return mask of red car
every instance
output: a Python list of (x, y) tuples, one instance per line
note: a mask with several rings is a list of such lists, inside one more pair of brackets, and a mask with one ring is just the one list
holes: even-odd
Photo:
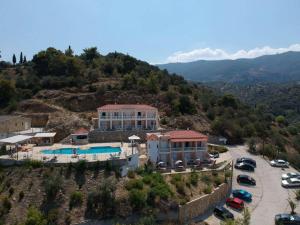
[(238, 198), (230, 197), (231, 198), (227, 198), (226, 203), (226, 205), (230, 207), (235, 209), (242, 210), (244, 207), (244, 201)]

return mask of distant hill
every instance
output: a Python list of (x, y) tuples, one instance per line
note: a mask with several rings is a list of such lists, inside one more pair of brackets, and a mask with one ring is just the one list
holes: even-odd
[(166, 69), (171, 73), (175, 73), (183, 76), (189, 80), (203, 82), (211, 82), (220, 81), (232, 83), (246, 83), (248, 84), (260, 82), (272, 82), (277, 83), (291, 81), (300, 81), (300, 52), (288, 52), (280, 54), (263, 56), (252, 59), (222, 60), (216, 60), (212, 61), (202, 60), (186, 63), (174, 63), (158, 65), (161, 69)]

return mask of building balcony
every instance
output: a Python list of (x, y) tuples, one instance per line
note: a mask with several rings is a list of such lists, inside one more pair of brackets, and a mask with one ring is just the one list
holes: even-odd
[(175, 152), (192, 152), (205, 151), (208, 149), (205, 147), (183, 147), (185, 148), (180, 147), (178, 148), (160, 148), (159, 151), (161, 153), (170, 153), (170, 151)]
[(116, 120), (156, 120), (156, 116), (133, 116), (125, 115), (123, 116), (100, 116), (100, 120), (111, 120), (109, 119)]

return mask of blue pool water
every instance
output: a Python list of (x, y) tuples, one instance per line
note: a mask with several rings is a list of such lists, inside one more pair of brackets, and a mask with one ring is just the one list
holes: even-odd
[(121, 152), (121, 148), (120, 147), (102, 146), (94, 146), (96, 147), (91, 147), (87, 149), (73, 148), (62, 148), (55, 150), (42, 150), (41, 152), (44, 154), (75, 154), (73, 153), (80, 154), (102, 154), (117, 153)]

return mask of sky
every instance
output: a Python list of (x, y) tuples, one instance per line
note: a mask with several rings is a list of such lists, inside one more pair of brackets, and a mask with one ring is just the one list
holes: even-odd
[(0, 0), (0, 48), (2, 59), (10, 61), (14, 53), (18, 56), (22, 50), (29, 60), (34, 54), (51, 46), (61, 50), (65, 49), (70, 45), (76, 54), (80, 54), (84, 48), (97, 46), (101, 54), (105, 54), (115, 51), (127, 53), (135, 57), (153, 64), (171, 62), (185, 62), (203, 59), (225, 59), (250, 58), (268, 54), (274, 54), (289, 51), (300, 51), (300, 0), (178, 0), (62, 0)]

